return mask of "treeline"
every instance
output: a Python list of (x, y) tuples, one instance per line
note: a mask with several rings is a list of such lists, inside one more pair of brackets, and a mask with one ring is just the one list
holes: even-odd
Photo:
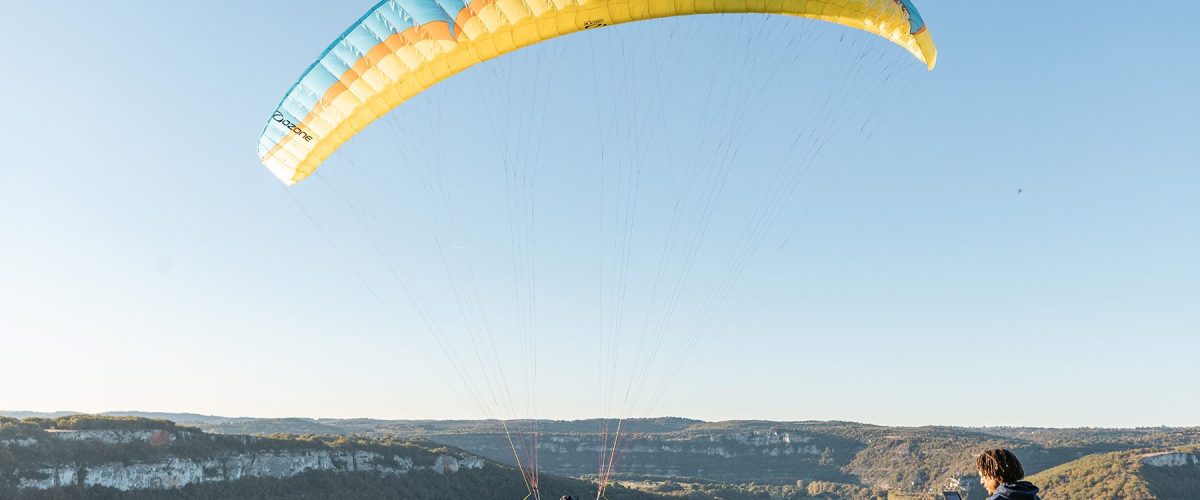
[[(147, 461), (167, 455), (185, 458), (207, 458), (221, 453), (240, 452), (326, 449), (367, 451), (410, 457), (419, 465), (431, 464), (440, 454), (458, 454), (462, 452), (427, 440), (389, 436), (374, 438), (355, 436), (300, 435), (283, 433), (254, 436), (219, 435), (207, 434), (195, 428), (177, 425), (171, 421), (133, 417), (113, 417), (89, 415), (75, 415), (56, 418), (33, 418), (19, 419), (0, 417), (0, 440), (21, 440), (31, 438), (37, 441), (32, 445), (16, 445), (3, 447), (9, 453), (0, 456), (0, 465), (11, 465), (16, 463), (65, 462), (84, 464)], [(47, 431), (68, 431), (108, 430), (123, 431), (168, 431), (174, 438), (168, 444), (137, 442), (114, 444), (84, 440), (69, 440), (53, 439)]]
[(672, 498), (684, 500), (760, 500), (765, 499), (780, 500), (825, 499), (869, 500), (887, 500), (890, 494), (884, 489), (824, 481), (805, 481), (801, 480), (792, 485), (765, 485), (753, 483), (743, 484), (658, 482), (635, 483), (634, 488)]
[(54, 418), (32, 417), (21, 419), (0, 416), (0, 439), (41, 435), (38, 431), (55, 430), (67, 431), (102, 430), (133, 431), (138, 430), (157, 430), (199, 432), (197, 428), (179, 426), (168, 420), (151, 419), (136, 417), (114, 417), (91, 415), (72, 415)]

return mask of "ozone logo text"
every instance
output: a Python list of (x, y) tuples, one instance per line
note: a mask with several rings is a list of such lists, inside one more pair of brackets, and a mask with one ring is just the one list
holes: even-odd
[(311, 142), (313, 140), (313, 136), (304, 131), (301, 127), (295, 124), (291, 121), (284, 118), (283, 112), (276, 111), (272, 117), (272, 121), (279, 123), (302, 138), (307, 142)]

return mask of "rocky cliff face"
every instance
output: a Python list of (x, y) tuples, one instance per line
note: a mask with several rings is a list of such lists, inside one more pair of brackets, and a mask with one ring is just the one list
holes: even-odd
[(1141, 457), (1144, 465), (1160, 467), (1181, 467), (1189, 465), (1200, 465), (1200, 456), (1194, 453), (1172, 452), (1159, 453), (1148, 455)]
[(157, 446), (166, 445), (176, 440), (177, 434), (164, 430), (84, 430), (80, 431), (70, 430), (52, 430), (46, 432), (51, 438), (62, 441), (93, 442), (108, 444), (118, 444), (145, 443)]
[[(485, 461), (473, 455), (448, 453), (422, 457), (418, 460), (398, 453), (383, 453), (375, 451), (332, 449), (314, 445), (312, 449), (225, 451), (203, 458), (175, 456), (168, 452), (160, 452), (158, 458), (130, 463), (123, 461), (102, 461), (50, 460), (15, 472), (18, 489), (47, 489), (78, 485), (108, 487), (124, 491), (148, 489), (169, 489), (207, 482), (232, 481), (248, 477), (287, 478), (312, 471), (374, 472), (382, 476), (407, 474), (412, 471), (425, 470), (443, 474), (451, 474), (463, 469), (482, 469)], [(5, 441), (2, 446), (32, 448), (66, 442), (93, 442), (118, 446), (122, 445), (163, 447), (176, 441), (203, 438), (190, 433), (175, 433), (164, 431), (81, 431), (47, 433), (45, 443), (33, 438)], [(243, 443), (253, 441), (260, 446), (271, 441), (257, 438), (244, 438)]]
[[(751, 476), (757, 481), (772, 481), (782, 484), (791, 484), (800, 479), (837, 480), (853, 480), (838, 468), (848, 462), (853, 452), (862, 446), (845, 440), (784, 430), (763, 430), (759, 431), (719, 431), (670, 435), (633, 434), (621, 437), (620, 450), (614, 458), (623, 477), (645, 478), (687, 477), (723, 481), (739, 481)], [(603, 439), (595, 434), (544, 434), (538, 444), (540, 466), (546, 471), (560, 475), (582, 476), (597, 473)], [(511, 448), (503, 434), (471, 433), (430, 436), (434, 440), (472, 451), (491, 459), (507, 463), (514, 462)]]

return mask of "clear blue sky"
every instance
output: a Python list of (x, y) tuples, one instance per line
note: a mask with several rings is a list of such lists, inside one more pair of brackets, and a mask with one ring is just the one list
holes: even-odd
[[(835, 419), (887, 424), (1100, 426), (1197, 425), (1200, 371), (1200, 39), (1194, 28), (1200, 5), (1180, 0), (1145, 7), (1070, 0), (1020, 8), (992, 2), (917, 1), (942, 51), (937, 71), (920, 75), (884, 129), (851, 163), (801, 226), (801, 236), (776, 256), (723, 333), (690, 361), (697, 368), (657, 413), (712, 419)], [(441, 418), (478, 416), (432, 359), (414, 350), (342, 260), (255, 158), (254, 143), (274, 103), (321, 49), (373, 2), (240, 2), (12, 3), (0, 14), (0, 44), (8, 48), (0, 85), (0, 152), (0, 410), (187, 411), (222, 415)], [(541, 402), (546, 418), (594, 416), (594, 364), (562, 365), (575, 341), (548, 341), (550, 379)], [(365, 159), (385, 154), (386, 135), (376, 134), (353, 146)], [(590, 56), (583, 37), (557, 45), (568, 61)], [(566, 189), (569, 182), (549, 174), (539, 189)], [(551, 117), (547, 129), (571, 127), (572, 116)], [(486, 80), (481, 72), (445, 93)], [(551, 157), (573, 146), (549, 145)]]

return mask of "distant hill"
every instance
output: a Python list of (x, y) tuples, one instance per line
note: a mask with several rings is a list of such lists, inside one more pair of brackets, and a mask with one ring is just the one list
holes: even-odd
[(1042, 487), (1046, 498), (1073, 500), (1114, 499), (1191, 499), (1200, 498), (1200, 447), (1189, 446), (1169, 449), (1142, 449), (1092, 455), (1055, 467), (1031, 476), (1030, 480)]
[(229, 417), (223, 417), (189, 413), (138, 412), (134, 411), (123, 412), (122, 411), (101, 413), (102, 416), (126, 416), (153, 419), (167, 420), (186, 425), (209, 424), (209, 425), (231, 420)]
[(0, 416), (19, 419), (28, 418), (55, 418), (72, 415), (80, 414), (81, 412), (66, 411), (46, 412), (14, 411), (0, 410)]
[[(200, 424), (211, 425), (237, 419), (234, 418), (189, 413), (149, 412), (133, 411), (115, 411), (99, 413), (98, 416), (131, 417), (166, 420), (185, 425), (195, 425)], [(0, 410), (0, 416), (20, 419), (27, 418), (57, 418), (66, 416), (83, 414), (83, 412), (73, 411), (38, 412)]]
[[(243, 499), (319, 499), (374, 500), (454, 498), (509, 500), (523, 498), (528, 491), (518, 470), (445, 445), (414, 439), (295, 436), (254, 437), (213, 435), (168, 421), (142, 418), (79, 415), (54, 418), (33, 418), (18, 420), (0, 416), (0, 498), (18, 500), (82, 499), (86, 500)], [(541, 488), (556, 499), (560, 494), (587, 495), (595, 489), (587, 482), (542, 474)], [(658, 496), (614, 486), (607, 495), (612, 500), (652, 500)]]
[[(891, 427), (845, 422), (702, 421), (679, 418), (627, 420), (617, 478), (653, 486), (648, 490), (678, 497), (681, 490), (696, 498), (764, 493), (781, 499), (808, 494), (809, 484), (817, 491), (829, 484), (833, 491), (888, 491), (891, 496), (903, 493), (919, 498), (946, 490), (958, 490), (973, 500), (984, 496), (973, 467), (974, 455), (986, 448), (1014, 449), (1031, 475), (1096, 454), (1200, 445), (1200, 428), (1081, 429), (918, 427)], [(224, 417), (184, 414), (124, 412), (120, 414), (171, 418), (213, 434), (239, 435), (306, 434), (390, 440), (424, 440), (443, 443), (500, 463), (512, 464), (513, 455), (499, 421), (461, 421), (279, 418), (269, 419)], [(596, 473), (601, 437), (601, 420), (514, 422), (508, 424), (513, 429), (538, 428), (541, 471), (567, 477), (587, 477)]]
[[(1200, 428), (1100, 429), (984, 428), (930, 427), (910, 428), (878, 426), (848, 422), (786, 422), (752, 421), (708, 422), (685, 419), (666, 418), (628, 421), (628, 434), (619, 475), (626, 480), (743, 483), (787, 486), (799, 481), (818, 481), (927, 494), (947, 489), (963, 491), (970, 499), (983, 496), (973, 469), (973, 456), (983, 449), (1002, 447), (1017, 451), (1031, 474), (1093, 454), (1143, 448), (1200, 444)], [(239, 419), (201, 426), (208, 431), (233, 433), (308, 432), (317, 425), (331, 433), (415, 437), (446, 443), (507, 464), (513, 461), (498, 421), (438, 421)], [(575, 477), (594, 474), (601, 420), (537, 422), (537, 427), (543, 436), (542, 464), (548, 472)], [(512, 426), (526, 429), (529, 423), (517, 422)]]

